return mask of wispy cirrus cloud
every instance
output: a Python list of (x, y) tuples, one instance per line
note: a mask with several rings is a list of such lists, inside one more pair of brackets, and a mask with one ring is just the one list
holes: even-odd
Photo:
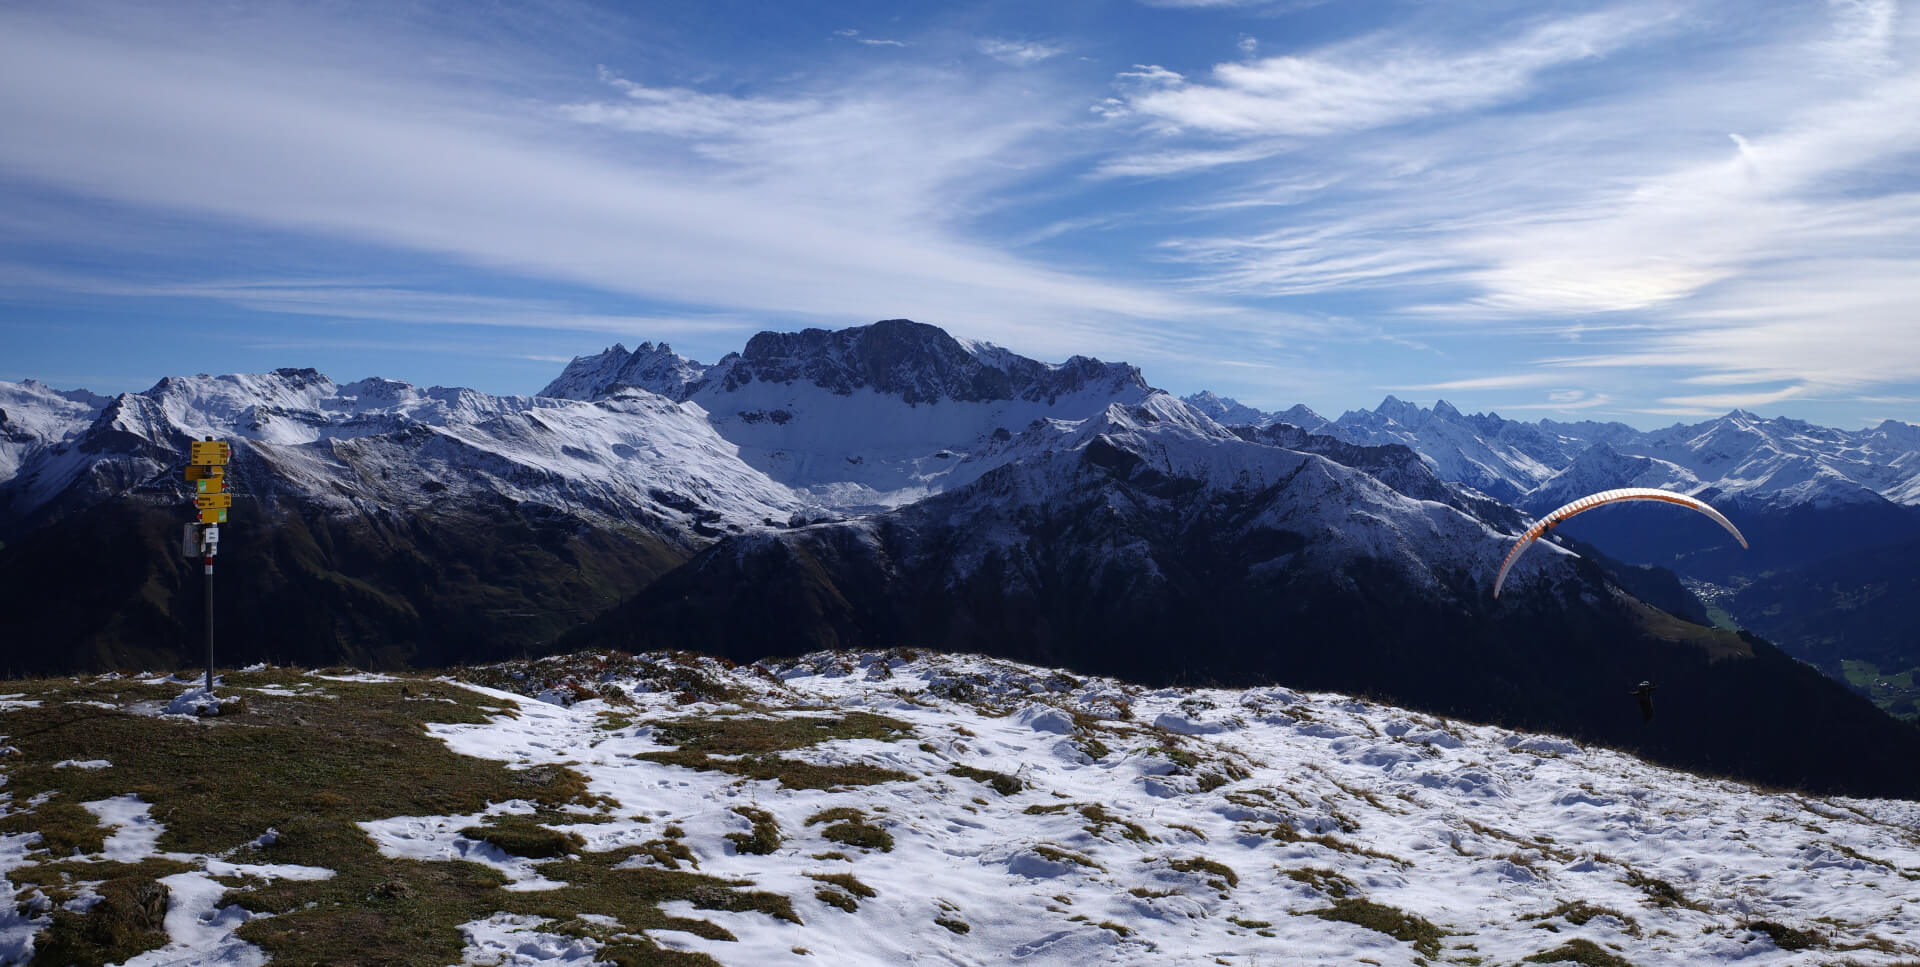
[(895, 39), (877, 38), (862, 36), (860, 30), (850, 28), (835, 31), (835, 35), (853, 40), (858, 43), (869, 46), (902, 48), (910, 46), (908, 42)]
[[(231, 322), (257, 313), (265, 333), (325, 320), (327, 335), (378, 343), (383, 323), (458, 322), (524, 358), (557, 339), (668, 332), (719, 353), (738, 347), (733, 325), (776, 328), (911, 316), (1042, 356), (1092, 352), (1140, 361), (1164, 385), (1337, 410), (1378, 386), (1444, 394), (1462, 408), (1581, 408), (1595, 415), (1914, 397), (1920, 232), (1920, 21), (1887, 0), (1749, 6), (1733, 0), (1580, 0), (1554, 5), (1405, 4), (1387, 21), (1352, 5), (1186, 0), (1105, 6), (1099, 19), (1041, 15), (1018, 5), (917, 5), (878, 19), (800, 4), (779, 9), (780, 32), (718, 13), (596, 3), (489, 8), (483, 17), (451, 3), (286, 5), (79, 0), (0, 9), (0, 262), (111, 276), (131, 299), (200, 301)], [(0, 267), (0, 322), (17, 338), (48, 308), (119, 299), (105, 287), (29, 281)]]
[(599, 79), (625, 96), (623, 101), (592, 100), (558, 106), (561, 115), (585, 123), (605, 125), (629, 131), (681, 137), (705, 137), (730, 136), (744, 129), (785, 122), (819, 113), (823, 105), (809, 99), (786, 99), (709, 94), (683, 88), (653, 88), (632, 82), (601, 66), (598, 70)]
[(1682, 395), (1663, 397), (1658, 401), (1664, 406), (1696, 410), (1717, 411), (1723, 412), (1732, 409), (1740, 409), (1763, 406), (1797, 398), (1808, 394), (1806, 386), (1797, 385), (1782, 389), (1764, 392), (1746, 392)]
[(1012, 66), (1025, 67), (1034, 65), (1065, 53), (1066, 47), (1038, 42), (1000, 38), (983, 38), (978, 43), (978, 50), (987, 56)]
[(431, 290), (371, 279), (265, 278), (153, 281), (137, 281), (0, 263), (0, 290), (29, 288), (95, 296), (181, 299), (219, 303), (273, 316), (433, 326), (468, 326), (596, 333), (630, 337), (751, 332), (757, 323), (746, 316), (715, 313), (652, 314), (648, 315), (593, 312), (561, 300), (491, 296)]
[(1614, 397), (1604, 393), (1592, 393), (1582, 390), (1568, 390), (1549, 393), (1546, 401), (1504, 402), (1499, 409), (1510, 411), (1535, 411), (1572, 412), (1619, 405)]
[(1395, 392), (1443, 392), (1465, 390), (1487, 390), (1543, 387), (1564, 381), (1564, 376), (1546, 373), (1524, 372), (1458, 379), (1429, 383), (1404, 385), (1391, 387)]
[(1494, 47), (1456, 51), (1414, 50), (1379, 36), (1308, 55), (1289, 55), (1215, 65), (1208, 80), (1197, 82), (1154, 64), (1120, 75), (1128, 91), (1109, 104), (1111, 114), (1144, 118), (1170, 131), (1194, 131), (1227, 136), (1315, 136), (1380, 127), (1422, 117), (1488, 106), (1525, 95), (1544, 70), (1603, 56), (1659, 25), (1665, 18), (1637, 12), (1604, 12), (1544, 23)]
[[(1084, 346), (1086, 331), (1111, 335), (1167, 317), (1205, 318), (1220, 308), (1137, 284), (1054, 268), (967, 238), (953, 222), (1031, 165), (1053, 163), (1027, 143), (1073, 105), (1031, 97), (1031, 80), (1007, 88), (930, 69), (899, 72), (776, 97), (736, 96), (601, 77), (611, 96), (546, 102), (501, 94), (485, 84), (360, 65), (350, 72), (310, 56), (290, 35), (265, 46), (170, 30), (161, 19), (144, 30), (96, 31), (47, 10), (0, 10), (0, 165), (10, 176), (117, 203), (412, 252), (524, 277), (718, 311), (853, 321), (898, 314), (946, 323), (1035, 353), (1071, 352)], [(1020, 324), (1036, 317), (1053, 323), (1043, 330)]]
[[(1186, 269), (1186, 286), (1235, 298), (1300, 299), (1334, 293), (1369, 293), (1398, 328), (1428, 333), (1473, 327), (1542, 348), (1544, 338), (1577, 340), (1591, 351), (1543, 363), (1607, 385), (1574, 402), (1652, 400), (1668, 411), (1865, 397), (1870, 387), (1909, 383), (1920, 367), (1920, 341), (1909, 336), (1920, 302), (1909, 267), (1920, 254), (1920, 183), (1909, 175), (1920, 145), (1920, 32), (1888, 2), (1834, 0), (1823, 24), (1781, 20), (1710, 56), (1676, 60), (1659, 53), (1738, 11), (1701, 5), (1679, 15), (1625, 6), (1533, 26), (1472, 48), (1390, 43), (1386, 34), (1287, 57), (1221, 64), (1197, 79), (1156, 67), (1128, 71), (1103, 114), (1141, 125), (1135, 149), (1104, 161), (1104, 172), (1172, 178), (1203, 170), (1219, 184), (1187, 205), (1216, 216), (1214, 232), (1185, 231), (1160, 243), (1161, 258)], [(1613, 58), (1645, 65), (1638, 72), (1607, 71), (1607, 90), (1566, 97), (1557, 72), (1597, 70)], [(1476, 385), (1471, 377), (1419, 385), (1485, 392), (1548, 383), (1518, 373), (1510, 386)], [(1672, 392), (1684, 380), (1726, 389), (1712, 394)], [(1268, 206), (1259, 182), (1283, 186)]]

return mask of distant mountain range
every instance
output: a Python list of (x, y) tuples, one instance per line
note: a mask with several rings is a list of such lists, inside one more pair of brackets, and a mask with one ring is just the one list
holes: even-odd
[[(1643, 432), (1619, 423), (1514, 422), (1492, 414), (1465, 415), (1442, 400), (1429, 410), (1388, 396), (1376, 410), (1351, 411), (1330, 422), (1299, 405), (1281, 414), (1265, 413), (1205, 392), (1186, 399), (1214, 417), (1266, 432), (1292, 424), (1353, 443), (1395, 442), (1416, 451), (1437, 476), (1489, 493), (1537, 515), (1598, 490), (1630, 486), (1655, 487), (1699, 495), (1726, 513), (1752, 541), (1750, 552), (1732, 545), (1713, 523), (1678, 509), (1637, 507), (1593, 512), (1567, 524), (1562, 530), (1625, 562), (1663, 566), (1701, 583), (1735, 621), (1775, 638), (1797, 656), (1843, 678), (1847, 661), (1864, 662), (1890, 680), (1920, 669), (1920, 616), (1908, 604), (1912, 596), (1889, 592), (1920, 581), (1911, 551), (1920, 544), (1920, 425), (1891, 421), (1853, 432), (1785, 418), (1764, 419), (1739, 409), (1707, 422)], [(1920, 688), (1892, 684), (1877, 690), (1886, 707), (1920, 718)]]
[[(1820, 715), (1822, 747), (1920, 743), (1920, 736), (1761, 641), (1698, 625), (1673, 582), (1546, 543), (1525, 558), (1496, 602), (1488, 586), (1510, 539), (1542, 499), (1615, 470), (1712, 492), (1766, 532), (1762, 514), (1819, 521), (1860, 508), (1911, 524), (1911, 509), (1859, 481), (1902, 487), (1896, 426), (1854, 436), (1736, 413), (1701, 428), (1643, 435), (1616, 424), (1524, 424), (1397, 402), (1324, 422), (1304, 408), (1230, 423), (1231, 400), (1177, 398), (1151, 387), (1136, 367), (1081, 357), (1050, 365), (903, 319), (833, 332), (765, 333), (711, 366), (650, 343), (575, 359), (539, 396), (506, 397), (372, 379), (340, 385), (312, 370), (163, 380), (149, 391), (112, 397), (0, 383), (8, 476), (0, 482), (0, 579), (38, 605), (14, 622), (4, 662), (10, 672), (193, 661), (199, 642), (199, 576), (178, 558), (185, 444), (208, 435), (234, 441), (237, 500), (220, 570), (222, 654), (236, 661), (443, 665), (588, 645), (694, 649), (741, 659), (839, 646), (906, 645), (981, 652), (1158, 682), (1285, 683), (1366, 692), (1435, 711), (1581, 735), (1699, 769), (1757, 768), (1728, 744), (1784, 706)], [(1735, 732), (1644, 731), (1624, 690), (1645, 677), (1699, 703)], [(1594, 546), (1628, 564), (1675, 563), (1638, 557), (1596, 537)], [(1844, 755), (1823, 782), (1846, 786)]]
[(1741, 409), (1702, 423), (1643, 432), (1620, 422), (1514, 422), (1493, 414), (1466, 415), (1442, 399), (1429, 409), (1388, 396), (1373, 410), (1351, 410), (1330, 421), (1301, 405), (1280, 413), (1265, 413), (1208, 392), (1185, 399), (1219, 422), (1260, 427), (1283, 422), (1360, 444), (1400, 443), (1420, 452), (1443, 478), (1464, 483), (1509, 503), (1542, 511), (1598, 482), (1611, 486), (1655, 486), (1691, 492), (1711, 489), (1718, 497), (1778, 507), (1889, 503), (1920, 507), (1920, 426), (1889, 420), (1875, 427), (1849, 432), (1786, 418), (1764, 419)]

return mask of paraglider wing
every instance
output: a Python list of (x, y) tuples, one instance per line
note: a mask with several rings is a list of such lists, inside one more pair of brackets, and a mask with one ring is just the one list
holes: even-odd
[(1550, 529), (1573, 516), (1606, 504), (1623, 501), (1646, 500), (1665, 502), (1687, 507), (1705, 514), (1725, 529), (1746, 549), (1749, 545), (1745, 538), (1726, 517), (1706, 503), (1690, 496), (1664, 490), (1645, 488), (1624, 488), (1605, 491), (1580, 498), (1547, 514), (1522, 534), (1506, 557), (1497, 575), (1493, 591), (1496, 599), (1508, 573), (1521, 554)]

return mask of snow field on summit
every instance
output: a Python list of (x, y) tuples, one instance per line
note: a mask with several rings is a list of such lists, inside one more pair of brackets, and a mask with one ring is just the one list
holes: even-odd
[[(389, 815), (348, 827), (374, 858), (499, 872), (487, 898), (434, 928), (458, 936), (462, 964), (588, 964), (611, 944), (654, 943), (733, 965), (784, 963), (1258, 964), (1279, 962), (1510, 963), (1543, 953), (1598, 952), (1638, 966), (1711, 962), (1892, 965), (1920, 957), (1920, 803), (1776, 794), (1660, 768), (1561, 738), (1466, 724), (1337, 695), (1280, 689), (1149, 689), (993, 659), (907, 652), (828, 652), (740, 667), (690, 655), (581, 654), (464, 670), (468, 682), (405, 676), (277, 673), (244, 692), (251, 710), (216, 725), (156, 714), (160, 702), (119, 697), (152, 730), (261, 729), (288, 716), (272, 703), (306, 701), (349, 712), (353, 694), (431, 713), (467, 695), (482, 713), (428, 725), (421, 745), (502, 763), (533, 786), (576, 772), (584, 799), (557, 807), (507, 795), (450, 815)], [(86, 886), (86, 869), (166, 862), (165, 942), (128, 963), (262, 964), (267, 954), (236, 934), (279, 917), (242, 900), (267, 883), (326, 883), (357, 872), (160, 850), (165, 825), (137, 792), (79, 802), (103, 830), (98, 845), (64, 859), (29, 856), (39, 832), (0, 834), (0, 865), (17, 908), (0, 920), (0, 951), (24, 960), (54, 915), (39, 887), (12, 881), (39, 861), (82, 872), (68, 911), (107, 901)], [(664, 920), (645, 927), (608, 915), (580, 876), (682, 875), (715, 885), (659, 903)], [(48, 761), (47, 773), (109, 788), (123, 761)], [(95, 714), (133, 682), (73, 680), (89, 694), (68, 715)], [(249, 855), (269, 856), (284, 831), (245, 829)], [(583, 898), (564, 915), (524, 913), (527, 903), (565, 895)], [(22, 802), (0, 788), (0, 817), (60, 799), (58, 792)], [(23, 695), (12, 697), (14, 715), (47, 714)]]
[[(804, 925), (702, 910), (740, 940), (654, 936), (729, 964), (794, 962), (796, 946), (846, 963), (1166, 963), (1368, 959), (1411, 964), (1434, 942), (1443, 958), (1510, 962), (1577, 938), (1614, 948), (1635, 965), (1745, 959), (1757, 963), (1814, 963), (1853, 943), (1856, 963), (1911, 955), (1920, 867), (1915, 804), (1770, 795), (1645, 765), (1631, 758), (1558, 739), (1448, 722), (1332, 695), (1303, 695), (1283, 689), (1145, 691), (992, 660), (829, 654), (774, 665), (786, 688), (762, 690), (749, 704), (787, 708), (738, 712), (639, 692), (647, 716), (820, 716), (862, 709), (913, 725), (913, 737), (833, 741), (795, 753), (810, 761), (870, 764), (920, 778), (837, 790), (804, 789), (633, 759), (657, 747), (646, 724), (605, 732), (600, 701), (525, 710), (518, 719), (434, 729), (459, 751), (531, 764), (571, 762), (631, 820), (576, 826), (593, 850), (676, 823), (704, 873), (753, 879), (756, 888), (791, 894)], [(889, 851), (838, 848), (807, 820), (828, 810), (859, 810), (892, 836)], [(1403, 911), (1435, 929), (1410, 940), (1318, 915), (1354, 898)], [(747, 831), (740, 807), (768, 814), (786, 837), (770, 855), (739, 853), (726, 837)], [(848, 873), (874, 893), (849, 912), (810, 898), (821, 874)], [(1830, 947), (1789, 952), (1742, 924), (1764, 921), (1831, 935)], [(1007, 795), (951, 769), (1008, 776), (1022, 787)]]

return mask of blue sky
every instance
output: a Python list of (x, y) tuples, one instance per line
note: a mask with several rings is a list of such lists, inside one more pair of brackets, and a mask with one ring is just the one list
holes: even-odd
[(1301, 401), (1328, 415), (1396, 396), (1526, 419), (1617, 419), (1647, 427), (1743, 408), (1851, 427), (1920, 413), (1920, 17), (1891, 1), (1477, 3), (1142, 0), (957, 3), (127, 4), (0, 4), (0, 377), (111, 391), (143, 389), (165, 375), (314, 365), (340, 380), (376, 375), (511, 394), (536, 391), (572, 356), (651, 338), (710, 363), (760, 329), (834, 328), (905, 316), (1053, 361), (1077, 353), (1137, 362), (1155, 384), (1183, 394), (1206, 388), (1273, 410)]

